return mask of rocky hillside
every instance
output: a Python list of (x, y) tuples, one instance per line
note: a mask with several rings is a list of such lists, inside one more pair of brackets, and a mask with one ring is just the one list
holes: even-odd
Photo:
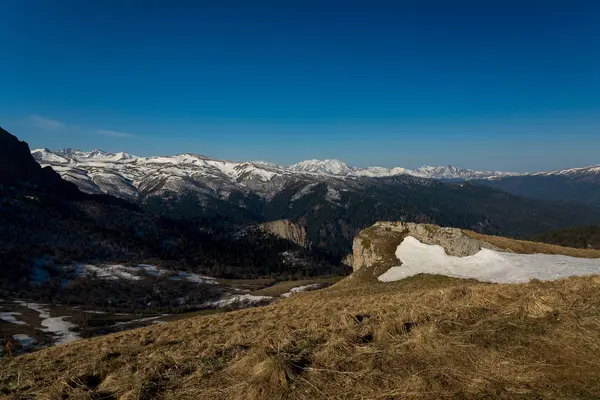
[(0, 184), (21, 184), (35, 186), (41, 189), (49, 191), (60, 192), (66, 196), (77, 196), (79, 192), (76, 186), (64, 181), (51, 167), (47, 166), (42, 168), (30, 154), (29, 146), (24, 141), (19, 141), (16, 137), (0, 127)]
[(309, 247), (310, 243), (308, 239), (306, 229), (302, 225), (294, 223), (288, 220), (278, 220), (274, 221), (268, 222), (259, 225), (265, 231), (292, 242), (303, 247)]

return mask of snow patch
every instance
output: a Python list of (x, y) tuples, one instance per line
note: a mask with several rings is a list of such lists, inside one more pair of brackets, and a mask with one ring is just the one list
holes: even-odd
[(161, 314), (161, 315), (131, 320), (129, 321), (119, 322), (113, 325), (113, 327), (125, 326), (128, 325), (136, 323), (142, 323), (156, 320), (159, 318), (165, 317), (169, 315), (170, 314)]
[(500, 252), (486, 249), (482, 249), (474, 255), (465, 257), (457, 257), (448, 255), (442, 246), (424, 244), (411, 236), (407, 236), (398, 247), (395, 254), (398, 259), (402, 261), (402, 265), (393, 267), (377, 278), (381, 282), (389, 282), (399, 280), (422, 273), (429, 274), (438, 274), (452, 277), (499, 283), (524, 283), (532, 279), (547, 280), (554, 280), (571, 276), (583, 276), (600, 274), (600, 259), (579, 258), (560, 255), (532, 254), (519, 254)]
[(70, 328), (76, 328), (76, 325), (64, 320), (67, 316), (60, 316), (56, 317), (52, 317), (44, 319), (40, 324), (45, 327), (44, 331), (54, 334), (54, 340), (56, 344), (60, 344), (67, 343), (81, 339), (81, 337), (76, 332), (71, 332)]
[(16, 303), (23, 306), (38, 312), (39, 318), (43, 319), (40, 324), (45, 328), (41, 330), (50, 333), (54, 336), (54, 340), (56, 344), (68, 343), (77, 340), (82, 338), (76, 333), (69, 329), (78, 327), (76, 325), (64, 320), (64, 318), (69, 318), (69, 316), (62, 316), (52, 317), (48, 309), (45, 308), (43, 304), (27, 302), (18, 300)]
[(10, 323), (18, 325), (26, 325), (26, 323), (22, 321), (17, 320), (14, 316), (17, 315), (21, 315), (21, 313), (17, 312), (0, 312), (0, 320)]
[(274, 298), (270, 296), (260, 296), (248, 294), (237, 294), (226, 298), (204, 304), (205, 307), (212, 307), (221, 308), (233, 305), (238, 304), (242, 305), (247, 304), (251, 305), (272, 300)]
[(312, 183), (307, 185), (297, 192), (291, 197), (291, 201), (295, 201), (308, 194), (312, 192), (313, 190), (319, 183)]
[(282, 294), (281, 297), (289, 297), (293, 294), (298, 293), (309, 291), (317, 290), (323, 287), (323, 284), (319, 283), (315, 283), (317, 284), (311, 284), (292, 288), (289, 292)]
[(330, 186), (327, 186), (327, 192), (325, 198), (328, 201), (332, 202), (336, 202), (341, 201), (341, 195), (339, 191), (335, 189)]
[(32, 338), (26, 334), (14, 334), (16, 335), (12, 335), (12, 337), (15, 341), (19, 342), (20, 346), (24, 348), (28, 348), (37, 342), (38, 341), (33, 338)]

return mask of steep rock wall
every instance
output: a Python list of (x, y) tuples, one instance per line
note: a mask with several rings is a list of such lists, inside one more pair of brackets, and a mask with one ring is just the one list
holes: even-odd
[(303, 247), (308, 248), (309, 244), (305, 227), (299, 224), (286, 220), (277, 220), (275, 221), (268, 222), (261, 224), (261, 228), (265, 231), (280, 237), (291, 241)]

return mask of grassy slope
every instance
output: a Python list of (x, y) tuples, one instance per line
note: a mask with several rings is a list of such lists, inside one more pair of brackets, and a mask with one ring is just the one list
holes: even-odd
[(113, 398), (136, 399), (150, 398), (229, 399), (349, 399), (461, 398), (466, 399), (600, 398), (600, 277), (574, 278), (553, 282), (534, 282), (522, 285), (494, 285), (434, 276), (418, 276), (399, 282), (338, 284), (321, 291), (300, 294), (265, 307), (187, 319), (74, 343), (0, 362), (0, 393), (10, 398), (25, 396), (56, 398), (67, 396), (84, 399)]

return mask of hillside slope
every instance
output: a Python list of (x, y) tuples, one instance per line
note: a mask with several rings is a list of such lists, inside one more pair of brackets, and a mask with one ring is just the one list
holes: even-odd
[(583, 248), (600, 249), (600, 226), (585, 226), (583, 227), (577, 227), (556, 231), (546, 233), (534, 236), (532, 239), (534, 241), (578, 248)]
[[(600, 397), (600, 370), (596, 367), (600, 354), (600, 276), (575, 277), (554, 281), (519, 284), (491, 284), (432, 275), (421, 275), (390, 283), (350, 278), (324, 290), (297, 294), (266, 307), (183, 320), (50, 348), (36, 353), (0, 361), (0, 392), (10, 399), (37, 396), (50, 398), (109, 399), (349, 399), (514, 398), (521, 399), (544, 398), (579, 399)], [(494, 241), (491, 246), (538, 251), (545, 246), (499, 238), (477, 237), (463, 240)], [(561, 248), (549, 246), (547, 252), (556, 252)], [(599, 252), (582, 255), (599, 256)]]

